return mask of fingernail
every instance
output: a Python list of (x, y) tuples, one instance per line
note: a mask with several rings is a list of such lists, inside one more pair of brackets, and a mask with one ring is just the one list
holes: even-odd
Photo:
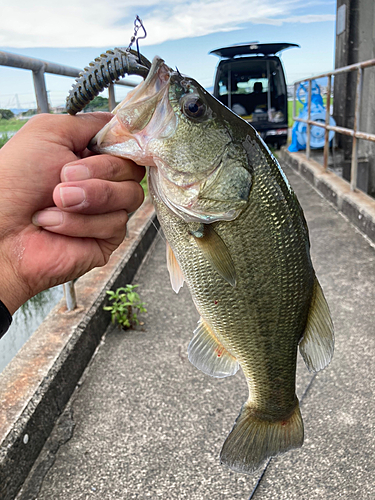
[(62, 224), (63, 220), (63, 213), (59, 210), (45, 210), (35, 213), (32, 219), (33, 224), (37, 226), (57, 226)]
[(83, 189), (76, 187), (64, 187), (60, 189), (60, 195), (62, 203), (64, 208), (70, 207), (81, 204), (85, 199), (85, 192)]
[(61, 178), (63, 182), (76, 181), (89, 179), (91, 177), (89, 169), (85, 166), (80, 164), (74, 164), (76, 165), (71, 165), (63, 167), (62, 171)]

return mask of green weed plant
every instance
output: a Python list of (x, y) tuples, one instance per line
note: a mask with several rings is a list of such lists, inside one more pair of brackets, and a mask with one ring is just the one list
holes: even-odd
[(113, 324), (117, 324), (121, 328), (125, 330), (134, 327), (139, 324), (138, 313), (142, 313), (147, 312), (145, 305), (140, 299), (138, 293), (134, 291), (139, 285), (126, 285), (125, 287), (121, 287), (114, 291), (105, 291), (109, 297), (109, 301), (113, 304), (103, 307), (103, 309), (111, 312), (111, 319)]

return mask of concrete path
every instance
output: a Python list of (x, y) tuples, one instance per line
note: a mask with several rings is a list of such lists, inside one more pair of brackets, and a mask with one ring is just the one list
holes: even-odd
[(303, 447), (272, 460), (263, 474), (248, 476), (232, 472), (220, 465), (218, 457), (221, 446), (248, 394), (242, 373), (227, 379), (213, 379), (201, 373), (188, 362), (186, 349), (199, 317), (185, 287), (178, 296), (171, 290), (165, 262), (165, 244), (160, 236), (135, 280), (140, 286), (139, 291), (148, 308), (142, 328), (127, 333), (111, 328), (88, 369), (20, 495), (18, 500), (73, 500), (97, 498), (101, 500), (144, 499), (187, 499), (191, 500), (250, 499), (262, 500), (375, 499), (374, 379), (375, 327), (375, 251), (363, 237), (301, 178), (288, 169), (287, 174), (303, 206), (310, 230), (314, 265), (331, 308), (336, 330), (336, 351), (331, 366), (314, 377), (301, 362), (298, 367), (297, 385), (305, 426), (305, 443)]

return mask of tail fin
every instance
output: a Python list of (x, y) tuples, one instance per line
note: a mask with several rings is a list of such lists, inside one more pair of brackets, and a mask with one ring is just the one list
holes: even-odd
[(302, 447), (303, 441), (303, 423), (299, 408), (298, 400), (292, 414), (285, 419), (276, 421), (264, 418), (260, 418), (259, 412), (255, 410), (247, 403), (244, 404), (232, 430), (228, 436), (224, 444), (220, 454), (221, 462), (237, 472), (247, 473), (251, 473), (257, 470), (266, 459), (294, 448)]

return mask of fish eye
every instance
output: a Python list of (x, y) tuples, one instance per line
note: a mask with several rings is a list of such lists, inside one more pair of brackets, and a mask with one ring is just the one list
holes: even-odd
[(200, 97), (196, 95), (189, 94), (182, 97), (181, 102), (181, 109), (184, 114), (189, 118), (198, 119), (202, 118), (206, 113), (207, 108), (205, 104)]

